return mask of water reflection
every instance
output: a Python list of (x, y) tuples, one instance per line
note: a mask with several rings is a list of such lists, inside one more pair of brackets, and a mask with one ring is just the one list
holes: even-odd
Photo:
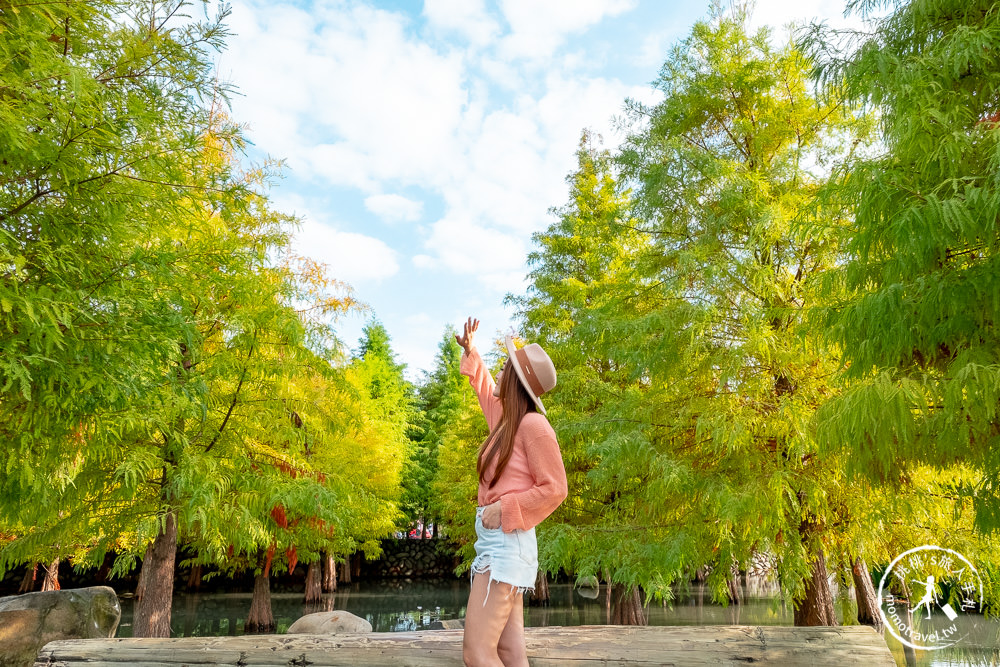
[[(376, 582), (361, 584), (341, 585), (336, 593), (325, 595), (321, 601), (307, 604), (303, 602), (303, 593), (272, 593), (272, 608), (278, 633), (285, 632), (292, 623), (303, 615), (320, 611), (344, 610), (370, 621), (374, 631), (389, 632), (427, 629), (437, 620), (463, 618), (469, 590), (467, 581), (412, 582)], [(175, 594), (171, 627), (173, 637), (242, 635), (252, 597), (250, 593)], [(121, 600), (122, 618), (118, 632), (119, 638), (132, 636), (133, 599)]]
[[(469, 589), (468, 579), (443, 581), (392, 581), (345, 585), (319, 602), (305, 605), (302, 593), (272, 593), (272, 606), (278, 633), (286, 632), (289, 626), (304, 614), (335, 609), (347, 611), (369, 621), (377, 632), (391, 632), (429, 629), (435, 621), (464, 618)], [(778, 595), (772, 585), (759, 582), (745, 582), (743, 604), (725, 607), (712, 603), (710, 595), (702, 586), (691, 586), (668, 603), (650, 603), (648, 609), (649, 625), (792, 625), (794, 611)], [(172, 636), (221, 636), (242, 634), (251, 600), (250, 593), (179, 594), (173, 599)], [(899, 642), (889, 635), (886, 640), (899, 666), (914, 667), (1000, 666), (1000, 622), (976, 616), (966, 616), (965, 638), (960, 645), (939, 651), (913, 651), (908, 658)], [(607, 624), (610, 618), (605, 586), (596, 591), (575, 589), (571, 584), (550, 584), (550, 605), (525, 608), (525, 625), (537, 627), (555, 625), (566, 626)], [(118, 637), (131, 637), (133, 600), (122, 600), (122, 618)], [(837, 605), (838, 620), (854, 617), (853, 601), (843, 597), (844, 603)]]

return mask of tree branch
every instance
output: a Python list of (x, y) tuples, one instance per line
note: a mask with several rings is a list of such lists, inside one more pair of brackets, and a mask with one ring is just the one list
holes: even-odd
[(254, 335), (254, 341), (251, 345), (247, 355), (246, 362), (238, 384), (234, 392), (233, 399), (225, 416), (217, 432), (210, 443), (205, 450), (206, 453), (210, 451), (218, 441), (226, 426), (236, 406), (241, 389), (246, 377), (249, 367), (249, 360), (253, 353), (257, 335), (256, 329)]

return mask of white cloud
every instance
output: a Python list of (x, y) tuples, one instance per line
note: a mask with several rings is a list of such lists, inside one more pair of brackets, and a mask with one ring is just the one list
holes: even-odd
[(460, 51), (441, 53), (410, 35), (410, 21), (403, 15), (361, 5), (341, 6), (316, 5), (309, 13), (284, 4), (258, 2), (241, 3), (234, 8), (232, 24), (236, 37), (222, 60), (222, 71), (229, 69), (244, 95), (233, 100), (236, 116), (250, 125), (250, 137), (263, 151), (285, 157), (298, 175), (377, 194), (383, 182), (424, 183), (427, 176), (455, 166), (451, 161), (461, 142), (465, 119), (476, 122), (475, 100), (470, 100), (464, 59)]
[(380, 281), (396, 275), (399, 270), (396, 252), (379, 239), (361, 234), (341, 231), (327, 224), (307, 218), (293, 242), (293, 247), (297, 253), (309, 256), (328, 265), (332, 276), (354, 286), (369, 281)]
[(359, 283), (376, 282), (390, 278), (399, 272), (398, 253), (381, 240), (367, 235), (340, 230), (323, 216), (310, 210), (308, 203), (300, 195), (274, 193), (272, 199), (275, 209), (296, 215), (302, 223), (292, 238), (292, 249), (295, 254), (310, 257), (328, 266), (331, 277), (344, 281), (356, 287)]
[[(433, 364), (433, 353), (440, 339), (444, 325), (423, 311), (403, 316), (401, 320), (401, 330), (406, 332), (404, 336), (395, 336), (392, 342), (398, 358), (408, 364), (408, 375), (416, 379), (417, 369), (430, 369)], [(411, 360), (420, 360), (415, 363)]]
[(493, 18), (489, 16), (482, 0), (425, 0), (423, 12), (431, 25), (442, 29), (455, 31), (462, 35), (474, 45), (481, 48), (493, 41), (500, 31), (500, 27)]
[(659, 68), (667, 58), (670, 48), (677, 38), (676, 32), (664, 32), (645, 35), (632, 61), (634, 65), (641, 67)]
[[(844, 16), (845, 4), (843, 0), (760, 0), (755, 6), (751, 19), (751, 27), (758, 28), (766, 25), (772, 27), (772, 42), (783, 46), (789, 36), (787, 28), (792, 24), (799, 27), (815, 22), (825, 21), (832, 27), (844, 29), (863, 29), (864, 21), (857, 15)], [(882, 15), (888, 10), (885, 6), (875, 10), (874, 15)]]
[[(641, 94), (646, 88), (629, 88), (614, 80), (586, 79), (563, 70), (548, 75), (533, 97), (520, 84), (525, 75), (509, 61), (488, 56), (475, 62), (519, 92), (507, 106), (486, 106), (490, 87), (475, 77), (473, 63), (457, 51), (439, 52), (413, 35), (405, 16), (358, 5), (337, 8), (317, 7), (308, 16), (285, 5), (243, 5), (241, 26), (250, 31), (254, 44), (238, 40), (236, 60), (254, 71), (245, 71), (238, 81), (268, 82), (295, 79), (286, 97), (269, 93), (264, 82), (253, 89), (257, 117), (266, 122), (260, 148), (287, 157), (293, 170), (300, 176), (366, 193), (365, 206), (385, 219), (419, 220), (419, 204), (385, 192), (401, 185), (419, 187), (443, 197), (446, 210), (427, 238), (426, 252), (412, 260), (415, 268), (440, 268), (471, 274), (482, 268), (466, 261), (443, 232), (460, 219), (493, 236), (499, 254), (519, 252), (490, 270), (511, 272), (521, 269), (531, 233), (549, 224), (548, 208), (565, 203), (565, 175), (575, 167), (574, 156), (580, 132), (587, 126), (609, 137), (611, 116), (619, 112), (625, 95)], [(501, 7), (515, 34), (540, 30), (555, 41), (633, 6), (633, 0), (531, 3), (521, 0), (505, 0)], [(428, 2), (423, 9), (431, 21), (445, 22), (446, 3)], [(474, 4), (454, 22), (480, 20), (486, 10)], [(258, 48), (257, 39), (270, 43), (272, 36), (281, 46), (281, 54)]]
[(311, 146), (299, 145), (291, 145), (293, 156), (293, 166), (300, 165), (307, 174), (321, 178), (330, 184), (353, 187), (364, 192), (376, 192), (379, 188), (379, 180), (371, 165), (371, 156), (359, 147), (346, 142), (322, 143)]
[(442, 218), (433, 225), (431, 236), (426, 245), (449, 268), (455, 272), (473, 275), (520, 269), (527, 254), (525, 244), (520, 236), (477, 224), (471, 220), (453, 216)]
[(549, 57), (562, 43), (567, 35), (584, 30), (605, 18), (623, 13), (633, 8), (638, 0), (548, 0), (541, 2), (534, 0), (501, 0), (501, 8), (512, 32), (503, 39), (502, 51), (510, 57), (520, 57), (536, 59)]
[[(552, 222), (547, 210), (567, 201), (566, 175), (575, 168), (575, 153), (581, 130), (589, 127), (613, 144), (610, 117), (620, 112), (624, 97), (648, 97), (649, 88), (585, 75), (595, 63), (563, 48), (567, 38), (631, 8), (635, 0), (548, 0), (544, 3), (504, 0), (487, 10), (481, 2), (426, 0), (423, 9), (428, 29), (418, 30), (420, 18), (359, 3), (316, 2), (308, 11), (262, 0), (237, 0), (232, 23), (236, 37), (222, 60), (245, 95), (234, 100), (234, 116), (250, 124), (250, 137), (262, 151), (287, 159), (299, 192), (335, 187), (351, 211), (350, 197), (386, 221), (413, 224), (423, 247), (399, 248), (407, 262), (388, 243), (308, 211), (301, 200), (292, 202), (306, 219), (294, 247), (331, 266), (331, 275), (358, 286), (359, 299), (394, 291), (394, 277), (476, 286), (461, 297), (442, 291), (439, 300), (463, 311), (472, 308), (501, 328), (506, 322), (499, 295), (523, 291), (531, 234)], [(432, 316), (426, 327), (403, 343), (394, 335), (403, 359), (427, 368), (443, 325)], [(419, 320), (405, 321), (412, 304), (386, 301), (378, 314), (394, 332), (423, 326)], [(443, 202), (426, 228), (419, 224), (425, 213), (422, 200)], [(484, 301), (472, 304), (472, 293)], [(508, 25), (498, 22), (501, 11)]]
[(509, 61), (491, 56), (485, 56), (479, 62), (479, 66), (485, 78), (491, 83), (501, 87), (507, 92), (518, 92), (525, 86), (525, 79), (521, 72)]
[(382, 194), (367, 197), (364, 202), (366, 208), (384, 220), (389, 222), (406, 221), (411, 222), (420, 219), (423, 211), (423, 202), (412, 200), (397, 194)]
[(439, 262), (429, 255), (423, 254), (417, 254), (412, 257), (412, 264), (419, 269), (436, 269), (440, 264)]

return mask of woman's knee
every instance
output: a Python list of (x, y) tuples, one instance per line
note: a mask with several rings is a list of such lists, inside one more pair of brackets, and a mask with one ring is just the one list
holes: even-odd
[(524, 645), (516, 645), (512, 646), (500, 644), (497, 649), (498, 657), (505, 666), (516, 665), (527, 665), (527, 657)]
[(519, 624), (515, 624), (515, 627), (507, 626), (501, 636), (497, 646), (497, 653), (499, 658), (505, 666), (519, 666), (528, 664), (523, 629)]
[(477, 667), (497, 664), (500, 659), (496, 652), (490, 653), (486, 651), (484, 646), (478, 646), (474, 644), (463, 644), (463, 662), (468, 667)]

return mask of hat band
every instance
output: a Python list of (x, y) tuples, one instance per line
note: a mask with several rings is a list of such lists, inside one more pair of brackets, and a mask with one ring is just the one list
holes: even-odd
[(515, 350), (515, 356), (523, 372), (523, 376), (535, 396), (540, 396), (545, 393), (537, 377), (533, 371), (530, 361), (523, 348)]

